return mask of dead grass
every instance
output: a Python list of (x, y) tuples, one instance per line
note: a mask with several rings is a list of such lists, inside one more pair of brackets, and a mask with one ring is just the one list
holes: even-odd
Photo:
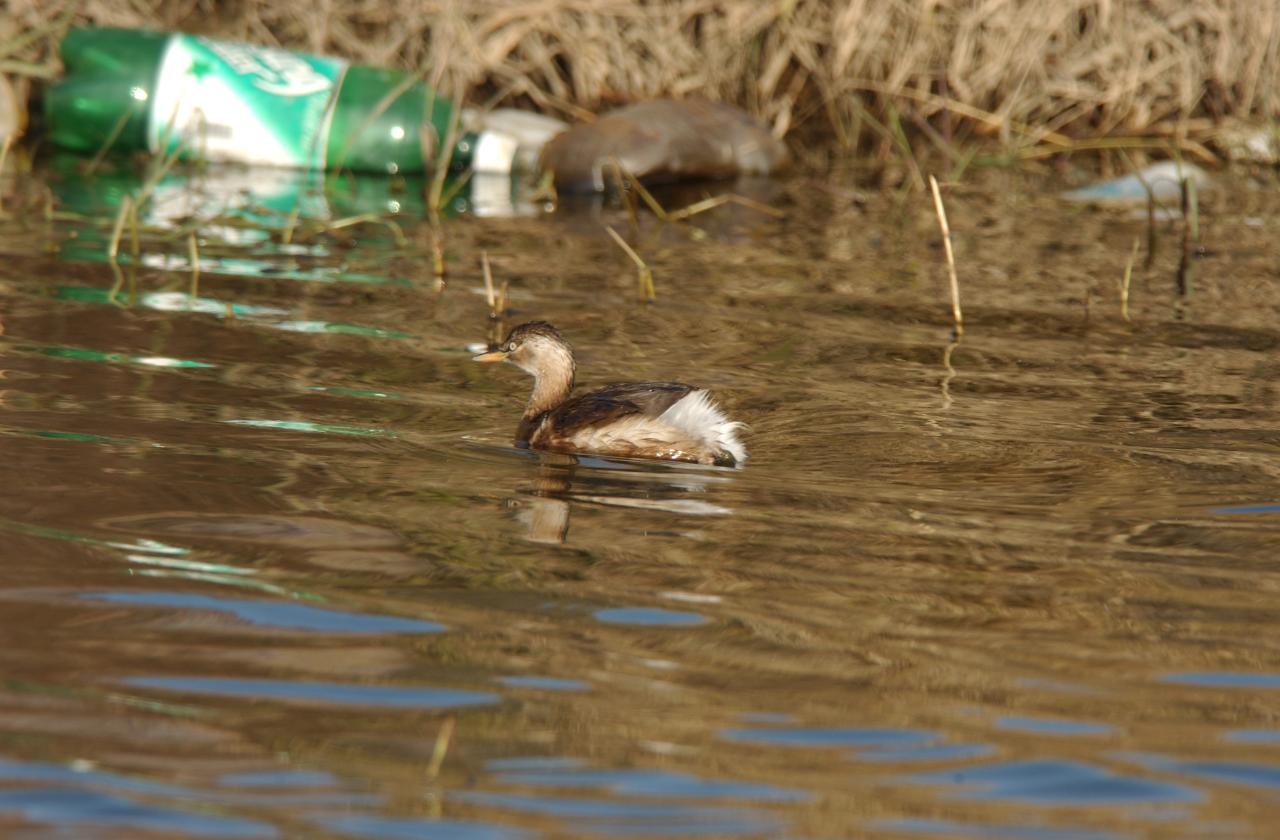
[(957, 0), (949, 3), (900, 0), (667, 0), (661, 3), (627, 0), (325, 0), (302, 3), (281, 0), (5, 0), (0, 20), (0, 69), (52, 68), (57, 33), (47, 31), (61, 10), (76, 8), (74, 23), (175, 28), (350, 57), (361, 62), (446, 73), (441, 88), (478, 91), (487, 103), (516, 103), (577, 117), (614, 102), (663, 95), (701, 95), (742, 105), (768, 121), (779, 136), (803, 127), (827, 134), (846, 148), (874, 139), (891, 143), (902, 128), (950, 148), (993, 139), (1006, 148), (1063, 147), (1103, 137), (1196, 137), (1224, 117), (1273, 119), (1280, 114), (1280, 4), (1250, 0)]

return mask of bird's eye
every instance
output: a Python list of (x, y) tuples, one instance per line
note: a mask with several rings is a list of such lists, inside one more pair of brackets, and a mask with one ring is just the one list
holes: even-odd
[(503, 348), (505, 352), (513, 352), (518, 346), (518, 344), (514, 342), (508, 342), (504, 348)]

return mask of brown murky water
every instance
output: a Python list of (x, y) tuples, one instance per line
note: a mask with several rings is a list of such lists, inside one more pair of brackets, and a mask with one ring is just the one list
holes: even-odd
[[(136, 260), (126, 231), (119, 274), (102, 260), (121, 196), (141, 181), (54, 173), (12, 184), (0, 229), (0, 414), (3, 676), (0, 692), (0, 828), (11, 837), (892, 837), (1110, 838), (1271, 836), (1280, 814), (1280, 412), (1276, 184), (1237, 178), (1207, 200), (1191, 295), (1174, 294), (1179, 222), (1162, 222), (1154, 260), (1134, 271), (1130, 325), (1120, 319), (1117, 280), (1144, 219), (1059, 204), (1045, 184), (999, 173), (950, 194), (968, 330), (952, 346), (939, 236), (927, 197), (873, 195), (860, 207), (852, 190), (802, 179), (759, 188), (785, 220), (730, 206), (697, 218), (698, 230), (646, 221), (636, 243), (657, 276), (658, 303), (638, 303), (634, 270), (601, 228), (631, 229), (625, 210), (587, 205), (512, 219), (501, 189), (471, 196), (474, 211), (444, 223), (451, 280), (442, 291), (430, 277), (430, 236), (409, 193), (340, 178), (302, 200), (288, 177), (218, 173), (165, 180), (147, 206)], [(579, 347), (581, 383), (675, 377), (710, 386), (750, 429), (745, 470), (537, 456), (507, 446), (529, 384), (518, 371), (470, 364), (467, 349), (489, 332), (478, 266), (482, 249), (511, 286), (512, 319), (548, 318)], [(407, 244), (381, 223), (316, 234), (305, 220), (398, 208)], [(192, 298), (187, 231), (197, 231), (202, 271)], [(294, 204), (304, 223), (281, 244)]]

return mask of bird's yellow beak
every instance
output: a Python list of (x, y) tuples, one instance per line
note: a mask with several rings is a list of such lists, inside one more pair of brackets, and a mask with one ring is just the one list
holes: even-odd
[(473, 356), (472, 360), (476, 362), (487, 363), (496, 363), (506, 360), (508, 353), (501, 351), (493, 351)]

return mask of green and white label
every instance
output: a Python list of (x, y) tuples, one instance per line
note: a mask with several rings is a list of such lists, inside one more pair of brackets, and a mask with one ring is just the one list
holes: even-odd
[(325, 165), (326, 142), (334, 98), (347, 64), (342, 60), (180, 34), (173, 36), (166, 49), (155, 86), (148, 129), (149, 148), (154, 152), (172, 152), (181, 145), (184, 157), (188, 158), (319, 169)]

